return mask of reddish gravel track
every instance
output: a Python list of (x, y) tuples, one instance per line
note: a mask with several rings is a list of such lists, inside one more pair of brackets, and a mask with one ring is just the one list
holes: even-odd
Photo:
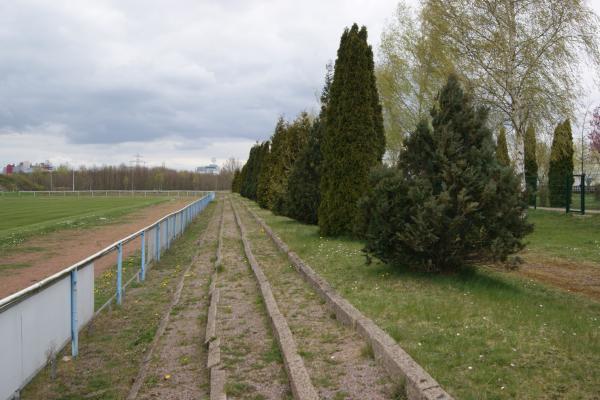
[[(47, 277), (101, 250), (112, 243), (152, 223), (167, 214), (183, 207), (193, 200), (188, 199), (176, 199), (137, 210), (123, 217), (123, 222), (85, 229), (71, 229), (58, 231), (39, 237), (34, 237), (19, 245), (17, 249), (0, 260), (0, 265), (20, 265), (16, 268), (0, 269), (0, 298), (3, 298)], [(116, 254), (110, 254), (95, 262), (95, 275), (98, 276), (109, 267), (116, 263)], [(124, 256), (133, 255), (140, 247), (140, 243), (138, 238), (124, 246)]]

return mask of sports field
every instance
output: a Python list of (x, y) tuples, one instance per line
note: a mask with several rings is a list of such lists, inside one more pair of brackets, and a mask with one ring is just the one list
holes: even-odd
[[(0, 298), (15, 292), (101, 250), (112, 243), (151, 224), (168, 214), (180, 209), (191, 202), (194, 198), (166, 195), (149, 197), (118, 196), (98, 197), (53, 196), (49, 197), (17, 196), (0, 196)], [(115, 263), (114, 257), (103, 257), (95, 262), (95, 271), (98, 276)], [(139, 240), (135, 240), (123, 246), (124, 257), (134, 256), (139, 249)]]
[(169, 200), (164, 197), (143, 198), (139, 197), (84, 197), (80, 198), (70, 197), (0, 197), (0, 249), (5, 249), (20, 243), (26, 237), (65, 228), (83, 227), (103, 224), (112, 219), (140, 208)]

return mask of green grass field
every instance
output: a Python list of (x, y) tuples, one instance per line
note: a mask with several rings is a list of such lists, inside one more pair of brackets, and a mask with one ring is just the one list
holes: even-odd
[(48, 197), (44, 198), (24, 197), (0, 197), (0, 250), (6, 250), (20, 243), (27, 237), (60, 229), (79, 227), (85, 227), (109, 223), (113, 219), (143, 207), (167, 201), (165, 197), (148, 198), (124, 197)]
[[(482, 268), (457, 274), (428, 275), (376, 262), (366, 266), (361, 241), (320, 237), (316, 226), (305, 225), (260, 209), (254, 203), (243, 200), (261, 215), (283, 240), (352, 303), (385, 330), (455, 397), (462, 399), (503, 399), (508, 398), (531, 399), (547, 398), (566, 399), (590, 399), (600, 393), (600, 303), (525, 279), (511, 273)], [(575, 218), (537, 212), (531, 216), (538, 229), (530, 238), (530, 248), (571, 256), (576, 253), (567, 250), (569, 246), (598, 231)], [(589, 242), (585, 257), (593, 258), (594, 248)], [(598, 221), (591, 218), (592, 223), (597, 226)], [(570, 245), (561, 243), (568, 238)]]
[(528, 252), (541, 255), (562, 258), (571, 261), (587, 261), (595, 263), (600, 262), (600, 214), (591, 214), (584, 216), (548, 211), (529, 209), (528, 213), (529, 219), (534, 225), (534, 232), (526, 238)]

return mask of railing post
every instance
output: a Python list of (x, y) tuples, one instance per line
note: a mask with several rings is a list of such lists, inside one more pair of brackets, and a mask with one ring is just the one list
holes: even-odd
[(160, 221), (156, 226), (156, 260), (159, 261), (160, 259), (160, 247), (161, 243), (160, 238)]
[(78, 353), (78, 327), (77, 304), (77, 267), (70, 272), (71, 294), (71, 337), (72, 357), (77, 357)]
[(145, 280), (145, 231), (142, 231), (141, 236), (141, 265), (140, 280), (143, 281)]
[(565, 184), (566, 194), (565, 198), (566, 204), (566, 213), (568, 214), (570, 211), (571, 200), (572, 188), (570, 184), (570, 178), (572, 178), (572, 176), (568, 176), (567, 175)]
[(582, 173), (581, 176), (580, 188), (581, 194), (581, 215), (584, 215), (585, 213), (585, 189), (586, 191), (585, 184), (585, 173)]
[(169, 229), (169, 222), (170, 217), (167, 217), (166, 221), (165, 219), (166, 231), (166, 249), (170, 248), (169, 247), (170, 242)]
[(117, 299), (117, 304), (120, 305), (122, 304), (122, 243), (121, 241), (118, 245), (118, 251), (117, 272), (117, 293), (116, 291)]
[(181, 236), (183, 234), (183, 230), (184, 212), (186, 211), (181, 211), (183, 212), (179, 213), (180, 218), (179, 219), (179, 230)]

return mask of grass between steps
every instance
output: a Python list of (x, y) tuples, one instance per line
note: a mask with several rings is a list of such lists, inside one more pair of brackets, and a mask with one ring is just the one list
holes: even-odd
[[(261, 209), (253, 202), (242, 200), (258, 213), (289, 246), (335, 287), (337, 291), (385, 330), (450, 393), (459, 399), (538, 399), (543, 398), (578, 399), (595, 398), (600, 390), (600, 303), (577, 295), (569, 294), (517, 276), (484, 268), (451, 275), (426, 275), (380, 263), (365, 265), (361, 242), (345, 238), (320, 238), (317, 226), (306, 225)], [(565, 229), (559, 225), (555, 225), (555, 230)], [(541, 243), (543, 238), (534, 238)]]
[[(22, 394), (23, 399), (58, 399), (62, 400), (87, 399), (122, 399), (126, 397), (133, 380), (136, 376), (142, 359), (153, 339), (161, 317), (170, 302), (179, 278), (198, 249), (196, 242), (212, 216), (215, 205), (211, 203), (188, 228), (182, 237), (178, 239), (170, 249), (161, 256), (161, 261), (150, 269), (144, 283), (133, 283), (126, 292), (123, 305), (102, 313), (93, 321), (90, 329), (84, 329), (79, 336), (79, 355), (77, 359), (64, 361), (62, 357), (70, 355), (70, 345), (58, 354), (56, 378), (52, 379), (50, 366), (42, 370), (26, 388)], [(98, 277), (96, 283), (102, 285), (102, 277)]]

